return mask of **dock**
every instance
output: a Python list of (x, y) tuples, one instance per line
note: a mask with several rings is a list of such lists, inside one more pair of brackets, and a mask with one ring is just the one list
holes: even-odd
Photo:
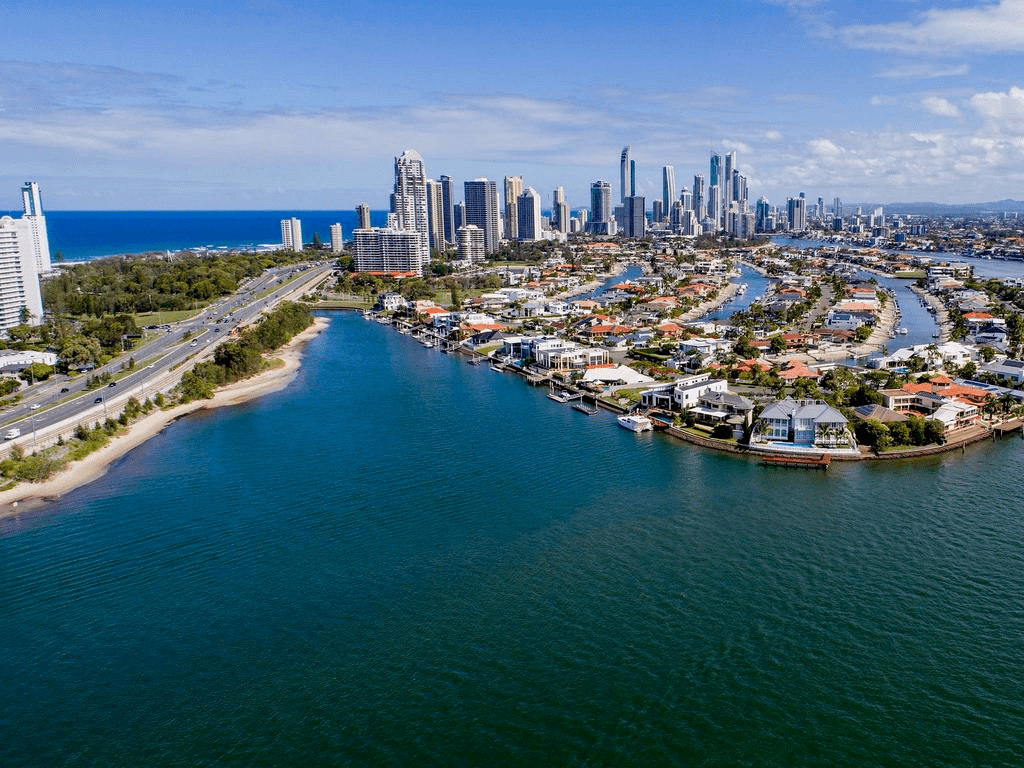
[(773, 454), (765, 455), (759, 463), (763, 466), (775, 466), (788, 468), (811, 469), (820, 469), (826, 472), (831, 462), (831, 458), (830, 454), (826, 453), (818, 457), (790, 455), (786, 454)]

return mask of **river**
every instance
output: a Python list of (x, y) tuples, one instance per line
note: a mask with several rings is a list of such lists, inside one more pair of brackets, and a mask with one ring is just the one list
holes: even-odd
[(39, 511), (0, 521), (0, 765), (21, 766), (597, 765), (920, 766), (1015, 765), (1024, 753), (1024, 706), (1019, 673), (1024, 664), (1024, 525), (1018, 501), (1024, 442), (1015, 438), (972, 446), (966, 452), (904, 463), (833, 464), (827, 474), (770, 469), (745, 458), (709, 453), (664, 436), (623, 431), (609, 413), (587, 416), (550, 400), (519, 378), (462, 362), (353, 314), (332, 314), (330, 327), (310, 345), (299, 376), (289, 389), (235, 408), (189, 416), (112, 466), (106, 477)]

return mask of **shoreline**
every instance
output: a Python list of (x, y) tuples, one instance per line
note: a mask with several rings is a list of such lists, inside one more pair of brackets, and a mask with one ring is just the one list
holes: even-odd
[(13, 516), (55, 502), (65, 495), (102, 477), (112, 463), (143, 443), (158, 435), (171, 423), (195, 411), (238, 405), (284, 389), (294, 378), (299, 368), (305, 345), (323, 331), (330, 322), (325, 317), (315, 317), (311, 326), (295, 336), (285, 345), (267, 356), (268, 360), (280, 360), (283, 364), (246, 379), (218, 389), (212, 399), (196, 401), (153, 412), (140, 418), (129, 426), (126, 433), (113, 437), (109, 443), (79, 461), (73, 462), (63, 471), (41, 483), (21, 482), (11, 489), (0, 492), (0, 518)]

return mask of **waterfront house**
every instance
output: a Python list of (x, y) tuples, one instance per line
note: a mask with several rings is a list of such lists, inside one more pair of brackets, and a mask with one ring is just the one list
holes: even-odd
[(821, 400), (798, 400), (788, 397), (783, 400), (772, 403), (762, 411), (756, 422), (751, 444), (758, 443), (786, 444), (808, 448), (856, 447), (856, 443), (848, 427), (848, 421), (839, 411)]

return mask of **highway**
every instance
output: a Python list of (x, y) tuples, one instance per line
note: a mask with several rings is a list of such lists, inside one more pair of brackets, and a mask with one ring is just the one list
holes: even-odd
[[(159, 392), (168, 392), (195, 363), (210, 358), (219, 341), (230, 338), (232, 331), (250, 324), (279, 301), (308, 293), (330, 274), (335, 266), (301, 264), (271, 269), (243, 284), (237, 292), (212, 304), (190, 319), (145, 332), (159, 334), (95, 370), (72, 377), (56, 374), (46, 381), (21, 389), (22, 401), (0, 414), (0, 435), (12, 429), (20, 429), (21, 437), (0, 442), (0, 457), (16, 443), (28, 450), (52, 444), (60, 433), (67, 438), (78, 423), (91, 425), (108, 417), (116, 418), (132, 395), (141, 402)], [(85, 391), (86, 378), (109, 373), (113, 378), (112, 384)], [(135, 358), (136, 368), (129, 370), (125, 367), (129, 358)], [(274, 290), (265, 296), (260, 295), (275, 286)]]

